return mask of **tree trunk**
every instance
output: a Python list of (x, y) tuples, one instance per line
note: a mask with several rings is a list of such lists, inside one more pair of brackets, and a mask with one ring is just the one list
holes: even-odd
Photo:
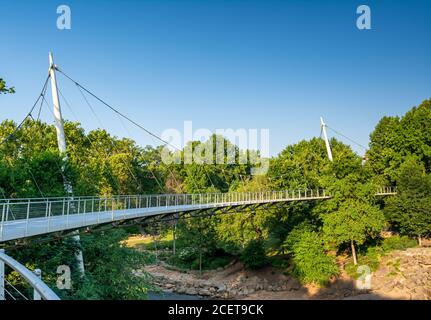
[(173, 255), (176, 255), (176, 232), (177, 222), (175, 222), (173, 234)]
[(422, 240), (421, 235), (418, 235), (418, 242), (419, 246), (422, 246)]
[(199, 272), (201, 276), (202, 274), (202, 253), (200, 250), (199, 257)]
[(155, 237), (153, 237), (153, 241), (155, 249), (155, 253), (156, 263), (158, 263), (158, 254), (157, 241)]
[(353, 260), (355, 267), (357, 264), (357, 259), (355, 247), (354, 242), (355, 241), (351, 240), (351, 248)]

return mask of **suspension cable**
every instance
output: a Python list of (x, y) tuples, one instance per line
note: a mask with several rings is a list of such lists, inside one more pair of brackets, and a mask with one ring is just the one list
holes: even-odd
[(49, 75), (48, 75), (45, 81), (42, 89), (36, 100), (30, 110), (24, 118), (14, 130), (14, 131), (1, 141), (0, 144), (1, 145), (3, 144), (13, 137), (18, 131), (29, 117), (31, 117), (31, 115), (37, 104), (43, 95), (43, 93), (47, 85), (49, 79)]
[[(63, 71), (56, 66), (56, 70), (63, 75), (77, 86), (89, 94), (94, 98), (103, 104), (114, 112), (118, 115), (130, 122), (137, 127), (144, 131), (151, 136), (162, 142), (164, 145), (168, 145), (177, 150), (181, 152), (181, 149), (178, 147), (161, 138), (156, 134), (147, 129), (146, 128), (119, 111), (111, 105), (106, 102), (81, 84), (73, 79), (69, 76)], [(214, 188), (214, 186), (212, 182), (205, 169), (203, 168), (211, 183)], [(192, 175), (192, 179), (198, 190), (201, 191), (194, 180), (194, 178)]]
[(93, 97), (97, 100), (116, 113), (136, 126), (155, 138), (159, 140), (165, 144), (170, 146), (180, 151), (182, 150), (161, 138), (157, 135), (153, 133), (127, 116), (122, 113), (99, 97), (86, 88), (63, 72), (62, 70), (57, 67), (55, 67), (57, 71), (64, 75), (67, 78)]
[(345, 135), (328, 126), (327, 124), (326, 127), (330, 129), (335, 133), (341, 136), (358, 146), (364, 149), (364, 150), (368, 150), (366, 149), (368, 148), (363, 145), (359, 143)]

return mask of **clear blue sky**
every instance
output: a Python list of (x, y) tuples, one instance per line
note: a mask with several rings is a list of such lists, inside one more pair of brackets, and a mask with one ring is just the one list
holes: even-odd
[[(431, 1), (400, 1), (394, 0), (362, 1), (203, 1), (68, 1), (2, 1), (0, 8), (0, 27), (2, 31), (0, 53), (0, 76), (16, 88), (16, 95), (0, 96), (0, 121), (7, 118), (19, 121), (24, 117), (40, 90), (47, 73), (48, 53), (52, 49), (57, 64), (74, 78), (157, 134), (168, 128), (182, 129), (184, 120), (192, 120), (195, 128), (245, 128), (270, 128), (271, 154), (275, 155), (288, 144), (319, 135), (319, 118), (322, 114), (329, 125), (367, 146), (369, 134), (383, 115), (401, 115), (411, 107), (431, 97)], [(60, 87), (85, 128), (92, 129), (99, 126), (74, 87), (59, 75)], [(105, 128), (118, 136), (130, 136), (119, 121), (100, 104), (94, 103)], [(356, 7), (361, 4), (370, 5), (372, 12), (372, 30), (359, 31), (356, 27)], [(72, 9), (72, 29), (60, 31), (56, 28), (57, 6), (64, 3)], [(142, 144), (154, 144), (155, 140), (126, 124), (132, 137)], [(64, 116), (72, 121), (76, 119), (63, 103)], [(52, 116), (45, 110), (42, 117), (52, 123)], [(361, 154), (362, 149), (354, 147)]]

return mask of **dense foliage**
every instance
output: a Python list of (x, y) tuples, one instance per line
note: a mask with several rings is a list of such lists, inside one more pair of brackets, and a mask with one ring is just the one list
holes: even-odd
[(240, 258), (246, 267), (252, 269), (259, 269), (265, 266), (267, 262), (267, 259), (265, 249), (265, 242), (260, 239), (256, 239), (250, 241), (244, 249), (242, 253)]
[(387, 218), (404, 234), (411, 236), (416, 237), (421, 241), (421, 237), (429, 233), (431, 229), (431, 174), (427, 174), (423, 165), (413, 158), (409, 158), (400, 166), (400, 174), (398, 180), (398, 196), (387, 200), (385, 211)]
[(315, 283), (321, 285), (326, 284), (331, 277), (338, 274), (338, 267), (335, 261), (335, 257), (326, 254), (322, 239), (316, 232), (310, 231), (306, 231), (297, 238), (292, 247), (294, 267), (294, 273), (302, 282), (309, 283)]

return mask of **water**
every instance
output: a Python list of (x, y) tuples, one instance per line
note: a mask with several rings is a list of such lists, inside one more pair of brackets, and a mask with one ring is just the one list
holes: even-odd
[(148, 295), (148, 300), (204, 300), (205, 298), (195, 295), (180, 294), (168, 292), (149, 292)]

